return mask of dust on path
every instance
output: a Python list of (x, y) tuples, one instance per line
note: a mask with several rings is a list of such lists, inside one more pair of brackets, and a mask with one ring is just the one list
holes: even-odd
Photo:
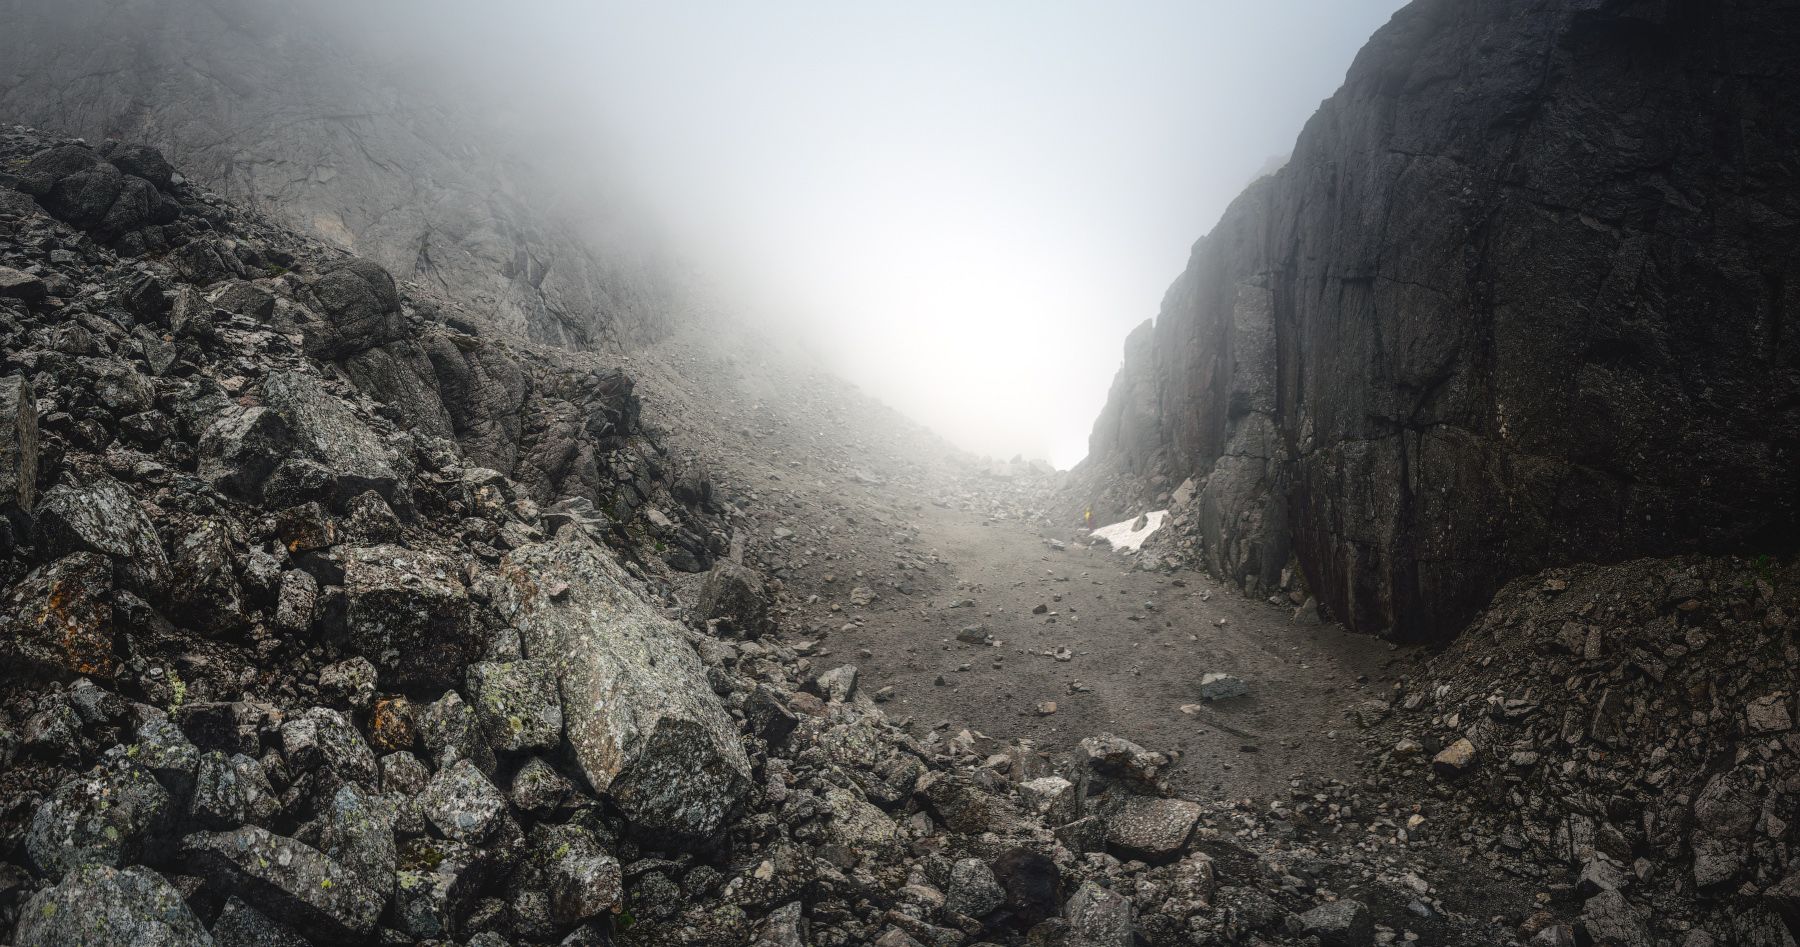
[[(1064, 552), (1051, 549), (1042, 534), (1013, 521), (984, 519), (979, 513), (924, 504), (918, 510), (919, 545), (948, 561), (949, 577), (937, 594), (905, 596), (889, 591), (866, 609), (844, 606), (861, 624), (835, 632), (828, 643), (840, 658), (856, 651), (867, 689), (894, 686), (890, 713), (926, 729), (945, 722), (1000, 738), (1025, 737), (1044, 749), (1069, 750), (1083, 737), (1109, 731), (1153, 749), (1183, 753), (1171, 779), (1179, 792), (1217, 796), (1283, 797), (1295, 776), (1353, 778), (1360, 751), (1344, 708), (1387, 690), (1399, 658), (1389, 646), (1331, 625), (1300, 625), (1283, 608), (1250, 600), (1198, 573), (1157, 574), (1130, 569), (1132, 560), (1109, 551), (1072, 544)], [(1230, 672), (1250, 684), (1248, 697), (1201, 704), (1197, 684), (1208, 671)], [(958, 630), (983, 624), (998, 646), (958, 642)], [(1056, 712), (1039, 716), (1038, 704), (1054, 700)], [(1051, 656), (1061, 647), (1073, 653), (1067, 662)], [(974, 607), (951, 607), (960, 600), (973, 600)]]

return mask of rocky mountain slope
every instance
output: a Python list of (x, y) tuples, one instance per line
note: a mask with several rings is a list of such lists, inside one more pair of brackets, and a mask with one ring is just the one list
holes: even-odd
[(1555, 564), (1691, 551), (1784, 552), (1800, 537), (1800, 300), (1800, 189), (1794, 156), (1800, 152), (1800, 7), (1784, 2), (1542, 2), (1519, 5), (1417, 0), (1377, 33), (1300, 136), (1290, 163), (1236, 200), (1168, 292), (1160, 318), (1134, 332), (1068, 506), (1131, 514), (1191, 479), (1185, 550), (1213, 571), (1267, 595), (1292, 566), (1328, 612), (1358, 630), (1418, 641), (1454, 635), (1507, 579)]
[(667, 329), (668, 265), (649, 249), (642, 232), (615, 209), (570, 195), (599, 199), (591, 174), (551, 192), (527, 148), (483, 124), (466, 101), (384, 53), (380, 36), (344, 36), (349, 15), (329, 16), (332, 6), (255, 0), (3, 1), (0, 11), (0, 116), (71, 136), (141, 142), (160, 148), (188, 174), (229, 199), (359, 255), (462, 303), (467, 316), (492, 332), (576, 349), (613, 348), (654, 339)]
[[(377, 265), (270, 223), (180, 179), (156, 150), (113, 142), (91, 145), (0, 127), (1, 476), (6, 529), (0, 532), (0, 923), (15, 944), (530, 943), (885, 945), (1351, 942), (1417, 928), (1441, 943), (1491, 944), (1510, 936), (1487, 916), (1419, 886), (1435, 870), (1405, 852), (1296, 848), (1285, 812), (1167, 795), (1168, 756), (1104, 734), (1057, 755), (964, 733), (915, 735), (887, 720), (850, 665), (826, 660), (778, 577), (798, 567), (779, 534), (743, 535), (756, 491), (720, 484), (645, 424), (629, 378), (602, 359), (466, 334), (457, 308), (418, 296)], [(750, 545), (771, 578), (722, 556)], [(447, 435), (422, 423), (442, 412)]]

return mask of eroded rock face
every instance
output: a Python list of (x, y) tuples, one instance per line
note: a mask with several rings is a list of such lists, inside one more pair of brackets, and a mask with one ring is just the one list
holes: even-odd
[[(1731, 1), (1690, 8), (1547, 4), (1528, 10), (1422, 0), (1402, 9), (1359, 55), (1342, 88), (1307, 125), (1286, 168), (1247, 189), (1193, 253), (1152, 330), (1132, 335), (1122, 373), (1091, 439), (1088, 472), (1198, 481), (1190, 522), (1200, 559), (1246, 586), (1272, 588), (1292, 554), (1329, 612), (1357, 629), (1410, 640), (1454, 632), (1509, 577), (1556, 563), (1687, 551), (1790, 548), (1800, 531), (1800, 415), (1796, 415), (1800, 266), (1791, 220), (1800, 201), (1795, 168), (1778, 158), (1800, 146), (1800, 127), (1754, 117), (1794, 111), (1800, 74), (1792, 8)], [(1709, 130), (1729, 126), (1746, 130), (1721, 140)]]
[(707, 684), (700, 662), (678, 626), (655, 611), (632, 590), (620, 566), (583, 542), (533, 544), (510, 552), (502, 564), (501, 610), (521, 632), (528, 658), (552, 663), (559, 672), (566, 737), (591, 785), (608, 796), (638, 827), (697, 840), (713, 834), (741, 808), (750, 787), (749, 764), (735, 727)]

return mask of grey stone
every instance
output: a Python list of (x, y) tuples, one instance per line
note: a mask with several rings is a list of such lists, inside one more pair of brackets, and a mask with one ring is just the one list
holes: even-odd
[(314, 707), (283, 723), (279, 732), (283, 755), (292, 773), (312, 773), (323, 790), (330, 791), (347, 781), (373, 791), (378, 779), (377, 761), (372, 751), (354, 726), (338, 711), (322, 707)]
[(170, 579), (170, 565), (156, 531), (131, 493), (119, 481), (97, 474), (80, 486), (59, 484), (43, 495), (34, 513), (33, 539), (42, 557), (57, 558), (82, 551), (103, 554), (111, 559), (119, 582), (153, 602), (161, 601)]
[(282, 416), (300, 453), (329, 472), (336, 501), (342, 503), (367, 490), (374, 490), (391, 504), (402, 501), (407, 471), (404, 459), (360, 418), (346, 401), (328, 392), (316, 376), (299, 372), (274, 372), (263, 381), (262, 393), (265, 404)]
[(0, 634), (0, 675), (23, 674), (39, 678), (64, 679), (84, 675), (110, 682), (117, 672), (113, 599), (115, 567), (111, 559), (96, 553), (76, 553), (31, 571), (7, 594), (5, 632)]
[(270, 918), (246, 904), (238, 897), (229, 897), (211, 931), (214, 947), (311, 947), (306, 940), (290, 928)]
[(195, 788), (188, 805), (187, 820), (192, 827), (207, 830), (222, 830), (244, 825), (249, 819), (249, 811), (245, 793), (241, 787), (239, 772), (225, 753), (214, 750), (202, 753), (196, 773)]
[(563, 713), (554, 664), (540, 660), (526, 660), (513, 662), (473, 664), (468, 671), (466, 689), (478, 722), (490, 745), (498, 752), (514, 753), (535, 749), (552, 749), (561, 745), (563, 734)]
[(377, 671), (367, 659), (361, 655), (323, 667), (319, 673), (319, 687), (322, 695), (340, 710), (366, 712), (374, 701), (379, 681)]
[(1084, 883), (1070, 898), (1065, 908), (1065, 913), (1074, 942), (1089, 947), (1131, 947), (1134, 939), (1135, 921), (1135, 910), (1130, 900), (1116, 892), (1101, 887), (1090, 881)]
[(34, 391), (29, 379), (23, 376), (0, 377), (0, 515), (16, 515), (28, 512), (34, 507), (39, 454), (37, 410)]
[(386, 891), (392, 888), (397, 865), (397, 850), (394, 831), (396, 809), (392, 797), (374, 795), (353, 784), (344, 784), (337, 789), (321, 817), (319, 848), (323, 853), (357, 876), (366, 887), (375, 891)]
[(506, 799), (470, 760), (462, 759), (433, 777), (419, 797), (418, 803), (423, 814), (440, 833), (453, 840), (478, 842), (486, 838), (498, 828), (506, 812)]
[(1185, 800), (1134, 796), (1127, 799), (1121, 809), (1107, 819), (1107, 842), (1125, 856), (1155, 862), (1170, 859), (1183, 849), (1203, 811), (1198, 804)]
[(352, 646), (380, 669), (392, 687), (408, 690), (445, 686), (459, 682), (467, 665), (480, 657), (484, 642), (471, 616), (467, 592), (459, 578), (455, 564), (443, 556), (385, 545), (343, 549), (346, 607), (345, 623)]
[(987, 863), (979, 859), (968, 858), (959, 860), (953, 865), (945, 893), (945, 909), (954, 913), (980, 919), (1000, 908), (1006, 902), (1006, 893)]
[(1369, 947), (1374, 938), (1374, 920), (1363, 902), (1350, 899), (1341, 899), (1316, 906), (1300, 915), (1303, 934), (1317, 937), (1322, 947)]
[(464, 759), (472, 760), (483, 773), (491, 774), (495, 771), (496, 761), (493, 751), (480, 727), (476, 714), (456, 691), (448, 691), (438, 700), (427, 706), (420, 720), (421, 737), (434, 767), (441, 771)]
[(553, 662), (559, 673), (567, 739), (590, 785), (609, 796), (639, 830), (691, 839), (710, 837), (741, 809), (750, 788), (749, 764), (736, 729), (707, 684), (700, 661), (678, 627), (641, 598), (616, 562), (589, 544), (574, 542), (538, 544), (511, 551), (502, 562), (503, 591), (498, 604), (505, 618), (520, 631), (529, 658)]
[(20, 947), (211, 947), (215, 943), (176, 889), (152, 870), (136, 866), (117, 868), (96, 865), (77, 869), (55, 886), (35, 893), (21, 908), (13, 942)]
[(89, 865), (118, 867), (154, 857), (173, 824), (173, 805), (166, 790), (148, 771), (121, 757), (105, 761), (91, 773), (66, 781), (33, 813), (24, 844), (33, 864), (48, 877), (58, 880), (74, 869)]
[(227, 832), (190, 834), (180, 842), (184, 865), (223, 891), (234, 895), (265, 914), (288, 925), (307, 938), (335, 942), (361, 939), (372, 933), (386, 901), (386, 893), (375, 893), (347, 868), (313, 848), (295, 840), (276, 835), (257, 827), (245, 827)]
[(713, 565), (701, 586), (697, 607), (697, 612), (702, 620), (718, 622), (720, 626), (748, 637), (757, 637), (762, 633), (767, 621), (768, 601), (763, 591), (761, 579), (754, 571), (728, 559), (721, 559)]

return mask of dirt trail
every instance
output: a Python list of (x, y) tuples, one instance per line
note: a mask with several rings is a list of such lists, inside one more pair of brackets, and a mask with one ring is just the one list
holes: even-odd
[[(1071, 749), (1082, 737), (1109, 731), (1152, 748), (1183, 753), (1172, 779), (1179, 790), (1214, 795), (1284, 796), (1297, 775), (1351, 777), (1357, 752), (1343, 708), (1386, 687), (1396, 655), (1385, 646), (1329, 625), (1297, 625), (1283, 608), (1249, 600), (1195, 572), (1166, 575), (1133, 570), (1131, 558), (1071, 543), (1065, 551), (1053, 550), (1042, 534), (1015, 522), (984, 519), (980, 513), (925, 504), (917, 515), (918, 545), (947, 561), (950, 573), (942, 591), (931, 596), (886, 594), (866, 608), (843, 607), (859, 624), (831, 636), (837, 655), (866, 651), (859, 659), (867, 687), (893, 686), (892, 714), (925, 727), (971, 728), (999, 738), (1028, 737), (1047, 749)], [(1249, 683), (1249, 696), (1210, 702), (1199, 700), (1199, 679), (1210, 670), (1231, 673)], [(958, 641), (958, 631), (979, 623), (996, 644)], [(1055, 713), (1039, 715), (1038, 704), (1055, 701)]]

